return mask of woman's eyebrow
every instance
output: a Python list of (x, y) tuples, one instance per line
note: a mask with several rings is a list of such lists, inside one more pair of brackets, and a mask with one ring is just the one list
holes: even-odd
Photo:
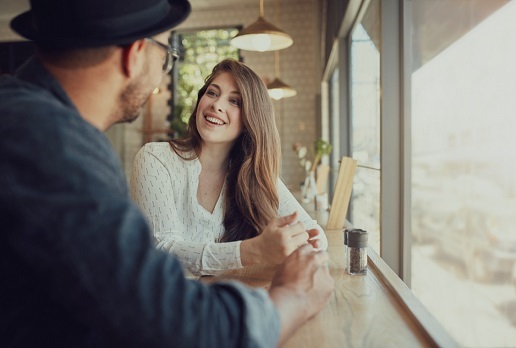
[[(212, 86), (216, 88), (220, 91), (221, 89), (222, 88), (218, 85), (214, 83), (211, 83), (210, 86)], [(236, 94), (241, 95), (241, 93), (239, 91), (235, 90), (233, 91), (231, 91), (230, 94)]]
[(209, 87), (214, 87), (218, 89), (220, 92), (221, 89), (219, 85), (212, 83), (211, 83)]

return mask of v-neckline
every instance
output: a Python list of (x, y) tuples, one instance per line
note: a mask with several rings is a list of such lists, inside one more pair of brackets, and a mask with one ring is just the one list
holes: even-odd
[(226, 180), (227, 174), (226, 175), (220, 192), (212, 212), (207, 209), (199, 202), (198, 193), (200, 180), (200, 176), (202, 169), (202, 165), (198, 157), (194, 162), (195, 166), (195, 175), (197, 178), (197, 184), (195, 190), (193, 190), (193, 198), (201, 211), (206, 215), (208, 215), (213, 218), (217, 212), (221, 210), (220, 206), (222, 203), (222, 197), (223, 197), (226, 184)]
[(225, 179), (222, 187), (212, 212), (211, 212), (207, 209), (200, 203), (197, 195), (198, 193), (198, 187), (197, 185), (197, 190), (195, 192), (195, 200), (200, 209), (207, 214), (211, 216), (215, 216), (215, 213), (219, 210), (219, 206), (221, 203), (221, 199), (223, 195), (226, 183)]

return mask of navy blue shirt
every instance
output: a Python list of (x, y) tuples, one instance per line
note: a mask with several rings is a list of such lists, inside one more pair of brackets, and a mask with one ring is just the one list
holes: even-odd
[(105, 135), (82, 118), (60, 85), (34, 57), (20, 69), (16, 77), (0, 77), (0, 347), (174, 347), (274, 347), (279, 334), (279, 317), (264, 289), (251, 290), (238, 283), (227, 283), (208, 286), (184, 278), (180, 263), (172, 255), (155, 249), (145, 219), (130, 198), (120, 164)]

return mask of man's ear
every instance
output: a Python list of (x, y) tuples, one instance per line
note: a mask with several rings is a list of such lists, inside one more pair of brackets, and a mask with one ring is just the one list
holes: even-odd
[(128, 77), (132, 77), (138, 75), (144, 65), (145, 59), (145, 48), (146, 44), (144, 39), (140, 39), (122, 48), (122, 67), (123, 71)]

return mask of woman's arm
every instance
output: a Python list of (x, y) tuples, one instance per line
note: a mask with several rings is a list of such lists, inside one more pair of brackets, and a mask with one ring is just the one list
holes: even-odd
[[(143, 212), (151, 226), (156, 243), (157, 248), (163, 249), (176, 255), (187, 269), (194, 274), (201, 275), (210, 275), (224, 270), (242, 268), (242, 263), (240, 257), (240, 242), (216, 243), (213, 234), (209, 229), (217, 227), (202, 225), (207, 221), (195, 221), (191, 224), (186, 221), (188, 217), (178, 214), (178, 207), (176, 207), (176, 199), (186, 191), (176, 185), (184, 185), (184, 182), (179, 181), (178, 177), (185, 178), (186, 174), (179, 166), (174, 166), (167, 162), (162, 153), (151, 144), (146, 144), (137, 154), (133, 163), (130, 185), (132, 198), (138, 205)], [(187, 209), (186, 214), (193, 214), (192, 209)]]
[(313, 220), (303, 207), (299, 203), (286, 186), (279, 178), (277, 184), (279, 200), (278, 216), (283, 216), (291, 213), (297, 210), (298, 214), (298, 221), (302, 223), (306, 230), (318, 229), (319, 234), (316, 238), (318, 239), (318, 250), (327, 250), (328, 246), (327, 238), (322, 227), (318, 224), (316, 220)]

